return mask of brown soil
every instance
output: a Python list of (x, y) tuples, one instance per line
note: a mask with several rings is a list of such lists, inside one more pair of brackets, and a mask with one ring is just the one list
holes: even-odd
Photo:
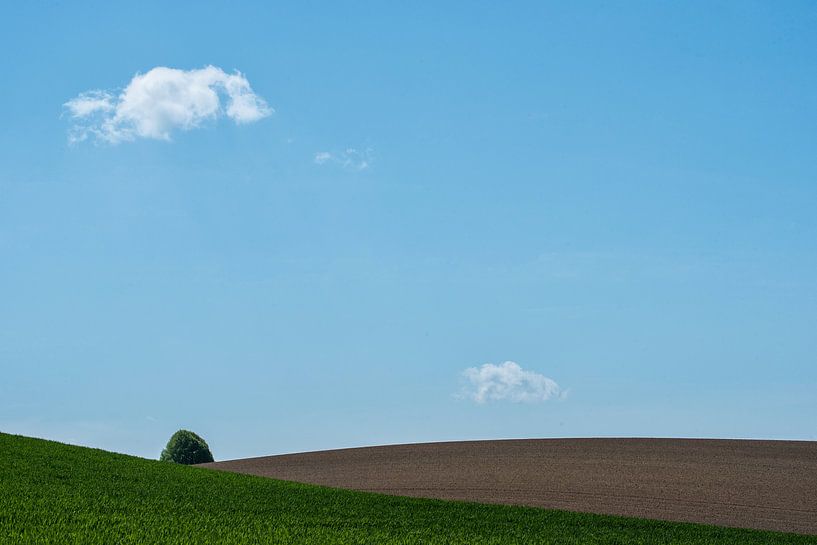
[(315, 484), (398, 495), (522, 505), (567, 510), (804, 533), (817, 534), (817, 442), (671, 439), (544, 439), (437, 443), (371, 447), (283, 455), (204, 464), (211, 468)]

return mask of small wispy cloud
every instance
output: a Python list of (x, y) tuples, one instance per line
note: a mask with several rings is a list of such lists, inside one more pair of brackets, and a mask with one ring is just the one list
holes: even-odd
[(565, 397), (566, 393), (555, 381), (537, 372), (525, 370), (515, 362), (507, 361), (498, 365), (487, 363), (481, 366), (468, 368), (461, 373), (467, 384), (459, 396), (481, 404), (494, 401), (508, 401), (516, 403), (529, 403), (542, 402), (555, 397), (560, 398)]
[(228, 74), (218, 67), (208, 66), (202, 69), (184, 70), (158, 66), (143, 74), (136, 74), (119, 94), (104, 90), (94, 90), (83, 93), (63, 104), (74, 123), (69, 133), (70, 142), (80, 142), (90, 138), (112, 144), (143, 138), (169, 140), (174, 131), (195, 129), (208, 121), (226, 116), (239, 125), (254, 122), (274, 113), (264, 99), (254, 93), (246, 77), (239, 72)]
[(319, 165), (321, 165), (332, 159), (332, 154), (328, 152), (317, 152), (314, 158), (314, 162)]
[(319, 165), (332, 164), (336, 165), (348, 170), (359, 171), (368, 169), (373, 164), (373, 149), (368, 147), (364, 149), (347, 148), (339, 152), (325, 151), (316, 152), (313, 159), (315, 164)]

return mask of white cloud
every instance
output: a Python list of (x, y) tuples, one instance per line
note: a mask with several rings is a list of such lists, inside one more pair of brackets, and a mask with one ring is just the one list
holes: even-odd
[(530, 402), (541, 402), (556, 397), (564, 397), (566, 393), (555, 381), (541, 374), (523, 369), (516, 363), (509, 360), (499, 365), (487, 363), (479, 367), (472, 367), (464, 370), (462, 374), (467, 383), (462, 396), (481, 404), (491, 401)]
[(332, 159), (332, 154), (328, 152), (318, 152), (315, 154), (314, 161), (316, 164), (321, 165)]
[(314, 162), (319, 165), (323, 165), (329, 163), (337, 165), (348, 170), (360, 171), (368, 169), (371, 165), (373, 161), (373, 155), (371, 147), (361, 150), (354, 148), (347, 148), (339, 152), (320, 151), (315, 153)]
[(226, 115), (237, 124), (251, 123), (270, 115), (273, 111), (262, 98), (254, 93), (246, 77), (239, 72), (228, 74), (218, 67), (208, 66), (201, 69), (183, 70), (157, 66), (144, 74), (137, 74), (118, 95), (102, 90), (87, 91), (66, 102), (64, 106), (75, 121), (68, 137), (73, 143), (91, 138), (112, 144), (143, 138), (169, 140), (174, 130), (188, 130), (199, 127), (203, 123)]
[(103, 91), (90, 91), (81, 94), (65, 104), (74, 118), (86, 117), (98, 112), (108, 112), (114, 109), (113, 98), (110, 93)]

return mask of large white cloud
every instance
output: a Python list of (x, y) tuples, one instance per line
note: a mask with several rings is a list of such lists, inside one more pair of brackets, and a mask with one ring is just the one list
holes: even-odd
[(479, 367), (473, 367), (465, 369), (462, 374), (467, 384), (463, 392), (463, 396), (481, 404), (491, 401), (534, 402), (545, 401), (554, 397), (564, 397), (565, 393), (555, 381), (539, 373), (525, 370), (515, 362), (507, 361), (499, 365), (487, 363)]
[(70, 140), (74, 142), (92, 138), (113, 144), (140, 138), (169, 140), (175, 130), (188, 130), (201, 126), (204, 122), (225, 116), (240, 124), (253, 122), (270, 115), (273, 111), (262, 98), (254, 93), (246, 77), (239, 72), (228, 74), (218, 67), (208, 66), (202, 69), (184, 70), (158, 66), (143, 74), (137, 74), (118, 95), (102, 90), (85, 92), (65, 103), (65, 107), (75, 122), (69, 134)]

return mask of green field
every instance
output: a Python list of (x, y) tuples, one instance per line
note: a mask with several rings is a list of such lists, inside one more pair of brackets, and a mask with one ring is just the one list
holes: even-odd
[(325, 488), (176, 465), (36, 439), (0, 434), (0, 544), (52, 543), (61, 544), (82, 543), (112, 545), (122, 543), (189, 544), (257, 544), (261, 543), (342, 544), (507, 544), (516, 543), (591, 544), (667, 543), (680, 544), (817, 544), (817, 537), (754, 531), (525, 508), (403, 498)]

